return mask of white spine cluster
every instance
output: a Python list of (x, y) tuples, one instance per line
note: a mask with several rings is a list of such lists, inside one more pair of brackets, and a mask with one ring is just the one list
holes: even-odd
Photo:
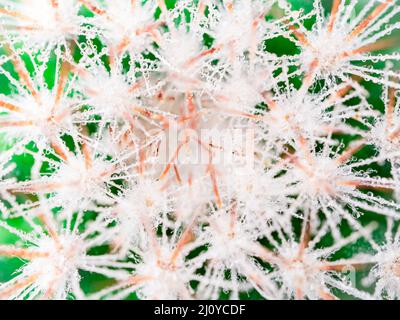
[[(395, 0), (352, 0), (333, 0), (328, 10), (317, 0), (310, 12), (297, 11), (285, 0), (180, 0), (168, 7), (163, 0), (0, 0), (0, 231), (19, 240), (0, 244), (0, 259), (21, 258), (23, 263), (10, 279), (0, 284), (0, 299), (123, 299), (136, 296), (142, 299), (217, 299), (223, 296), (238, 299), (249, 293), (268, 299), (400, 299), (400, 163), (400, 72), (396, 69), (400, 55), (391, 49), (399, 38), (400, 3)], [(86, 292), (82, 283), (89, 272), (109, 279), (94, 292)], [(279, 53), (278, 41), (296, 49), (292, 52)], [(381, 99), (370, 94), (380, 89)]]

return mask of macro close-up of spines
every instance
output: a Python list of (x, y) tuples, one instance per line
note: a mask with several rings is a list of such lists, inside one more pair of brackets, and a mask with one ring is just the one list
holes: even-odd
[(0, 300), (327, 300), (398, 300), (400, 292), (400, 0), (0, 0)]

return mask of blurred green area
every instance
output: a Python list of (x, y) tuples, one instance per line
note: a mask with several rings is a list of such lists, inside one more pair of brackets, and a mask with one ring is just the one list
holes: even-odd
[[(113, 283), (113, 281), (97, 274), (86, 272), (82, 272), (82, 288), (84, 292), (91, 293), (99, 290)], [(12, 162), (16, 163), (16, 167), (12, 174), (20, 181), (29, 179), (30, 175), (30, 171), (33, 165), (33, 157), (28, 154), (13, 156)], [(10, 280), (17, 273), (19, 268), (25, 263), (21, 260), (16, 258), (8, 258), (0, 257), (0, 283)], [(283, 38), (276, 38), (268, 41), (268, 50), (279, 55), (291, 55), (297, 53), (299, 49), (294, 44), (288, 40)], [(351, 256), (356, 253), (367, 252), (371, 249), (365, 240), (360, 239), (355, 243), (344, 248), (335, 254), (334, 259), (346, 258)], [(379, 226), (373, 237), (379, 241), (383, 239), (383, 235), (386, 227), (384, 218), (371, 212), (366, 212), (359, 218), (364, 225), (372, 221), (378, 222)], [(382, 86), (368, 82), (363, 83), (370, 93), (369, 101), (376, 109), (383, 110), (383, 104), (380, 98), (382, 93)], [(295, 10), (303, 10), (306, 12), (312, 10), (314, 0), (289, 0)], [(48, 64), (46, 75), (46, 80), (49, 87), (53, 87), (56, 62), (55, 54), (53, 55)], [(0, 227), (0, 244), (15, 244), (19, 239), (4, 229)], [(0, 93), (7, 95), (12, 94), (12, 88), (8, 80), (4, 75), (0, 74)], [(26, 230), (28, 227), (23, 218), (8, 220), (9, 224), (19, 229)], [(383, 165), (373, 167), (383, 176), (390, 176), (390, 167), (387, 163)], [(261, 299), (261, 296), (255, 290), (241, 295), (241, 299)], [(364, 148), (356, 154), (361, 158), (367, 158), (374, 154), (374, 151), (369, 148)], [(12, 146), (12, 142), (4, 140), (4, 136), (0, 135), (0, 152), (8, 149)], [(7, 63), (3, 67), (17, 78), (16, 72), (11, 64)], [(321, 0), (324, 7), (328, 12), (332, 4), (332, 0)], [(345, 136), (339, 136), (338, 139), (346, 145), (353, 139)], [(324, 239), (322, 244), (327, 245), (331, 244), (333, 240), (329, 234)], [(366, 271), (361, 270), (357, 272), (357, 277), (358, 285), (360, 285), (359, 281), (364, 276)], [(359, 10), (370, 0), (360, 0), (355, 10)], [(166, 0), (167, 8), (173, 8), (177, 0)], [(345, 223), (341, 227), (344, 234), (349, 233), (351, 228)], [(212, 46), (212, 39), (206, 36), (204, 39), (206, 46)], [(32, 72), (32, 66), (28, 59), (24, 55), (23, 59)], [(397, 47), (387, 50), (391, 52), (396, 51), (400, 51), (400, 40)], [(77, 61), (81, 56), (80, 52), (76, 51), (74, 56)], [(228, 293), (221, 293), (221, 300), (228, 297)], [(99, 40), (97, 45), (99, 52), (103, 46)], [(82, 15), (91, 15), (87, 10), (82, 10)], [(337, 293), (344, 299), (350, 298), (342, 293)], [(393, 36), (400, 38), (400, 32), (394, 32)], [(129, 299), (137, 299), (136, 295), (132, 294)], [(297, 226), (299, 230), (300, 223), (297, 221)], [(86, 41), (83, 37), (79, 41)], [(380, 68), (385, 68), (382, 63)], [(400, 67), (398, 63), (395, 68)], [(158, 11), (155, 15), (160, 15)], [(0, 51), (0, 55), (5, 53)], [(34, 149), (33, 145), (29, 147)]]

